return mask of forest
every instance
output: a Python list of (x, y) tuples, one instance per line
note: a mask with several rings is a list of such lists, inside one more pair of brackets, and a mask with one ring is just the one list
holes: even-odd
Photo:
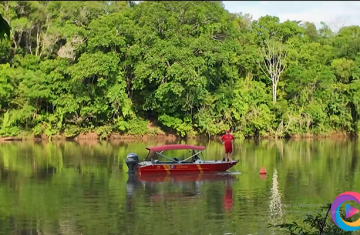
[(179, 2), (146, 1), (136, 4), (130, 1), (85, 1), (73, 2), (51, 1), (1, 1), (0, 14), (11, 27), (9, 37), (0, 41), (0, 137), (29, 136), (44, 136), (49, 137), (61, 135), (72, 139), (82, 133), (95, 133), (103, 139), (114, 133), (132, 136), (171, 134), (183, 137), (206, 136), (210, 137), (222, 134), (229, 128), (236, 137), (271, 137), (324, 136), (338, 133), (356, 135), (360, 132), (360, 26), (345, 26), (335, 32), (324, 22), (318, 30), (312, 22), (288, 21), (282, 22), (276, 16), (266, 16), (254, 21), (249, 14), (233, 14), (228, 12), (220, 1)]

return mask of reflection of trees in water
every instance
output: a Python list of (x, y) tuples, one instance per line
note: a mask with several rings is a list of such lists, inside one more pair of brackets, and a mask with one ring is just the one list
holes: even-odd
[(270, 220), (276, 220), (282, 217), (283, 213), (282, 211), (281, 194), (279, 191), (278, 186), (278, 176), (276, 168), (274, 171), (272, 180), (273, 182), (271, 190), (270, 203), (269, 210), (270, 208)]
[(349, 175), (350, 173), (350, 188), (352, 191), (354, 180), (354, 175), (357, 168), (359, 155), (359, 147), (358, 147), (356, 142), (352, 142), (352, 156), (351, 161)]
[(285, 158), (284, 157), (284, 147), (283, 140), (274, 139), (276, 140), (274, 141), (280, 155), (281, 159)]
[(178, 183), (179, 187), (180, 185), (181, 193), (185, 196), (194, 196), (198, 194), (200, 194), (199, 189), (200, 189), (198, 183), (199, 185), (200, 181), (192, 181), (194, 182)]
[(50, 180), (51, 177), (57, 172), (57, 168), (53, 167), (54, 166), (50, 166), (48, 167), (38, 167), (36, 172), (33, 176), (32, 178), (35, 178), (39, 180)]
[(144, 199), (145, 201), (149, 200), (150, 197), (155, 194), (159, 191), (157, 187), (157, 183), (153, 182), (146, 182), (144, 183), (143, 184), (143, 189), (146, 197)]
[(8, 169), (4, 167), (4, 163), (3, 165), (1, 161), (0, 164), (0, 182), (3, 181), (8, 180), (11, 174), (11, 173)]
[[(163, 221), (167, 220), (169, 208), (161, 207), (162, 202), (154, 206), (150, 216), (149, 198), (144, 202), (144, 188), (141, 182), (135, 196), (126, 199), (125, 185), (127, 169), (122, 168), (127, 153), (133, 151), (142, 156), (146, 156), (145, 146), (157, 144), (137, 143), (118, 148), (106, 145), (90, 146), (79, 146), (71, 142), (58, 146), (49, 143), (43, 146), (22, 144), (0, 145), (0, 176), (1, 180), (0, 195), (0, 234), (60, 234), (57, 220), (61, 221), (62, 234), (71, 234), (70, 230), (83, 234), (98, 232), (98, 234), (109, 234), (113, 231), (124, 231), (124, 234), (141, 234), (141, 231), (160, 230), (158, 226), (143, 228), (145, 220), (155, 217)], [(359, 173), (358, 155), (359, 142), (309, 141), (292, 141), (280, 143), (269, 142), (268, 146), (260, 142), (257, 148), (248, 140), (242, 147), (242, 164), (239, 169), (257, 172), (259, 168), (256, 161), (261, 162), (268, 170), (276, 165), (282, 171), (274, 172), (273, 186), (277, 189), (272, 191), (271, 199), (275, 198), (279, 185), (285, 186), (282, 194), (287, 196), (287, 200), (298, 201), (309, 195), (317, 195), (324, 199), (336, 192), (333, 185), (354, 190), (358, 189)], [(182, 232), (189, 228), (196, 230), (201, 227), (193, 221), (207, 218), (214, 219), (222, 217), (223, 206), (224, 184), (215, 182), (209, 185), (202, 180), (182, 186), (178, 183), (155, 183), (146, 185), (147, 193), (152, 195), (160, 193), (160, 201), (172, 201), (171, 207), (179, 210), (179, 215), (172, 221), (183, 226)], [(272, 186), (264, 184), (259, 185), (255, 176), (234, 185), (234, 195), (237, 199), (244, 194), (249, 198), (257, 198), (252, 206), (257, 209), (262, 206), (259, 202), (267, 199), (257, 195), (259, 190), (263, 191)], [(223, 154), (223, 146), (217, 143), (211, 142), (206, 155), (208, 159), (217, 158), (216, 152)], [(193, 217), (191, 226), (180, 213), (186, 201)], [(200, 200), (196, 197), (185, 197), (184, 193), (195, 192), (195, 184), (203, 183)], [(134, 221), (138, 221), (139, 232), (126, 232)], [(170, 223), (164, 223), (160, 231), (170, 231)], [(236, 219), (240, 232), (245, 223)], [(272, 210), (272, 214), (278, 214), (281, 206)], [(41, 233), (34, 231), (36, 226), (40, 227)], [(275, 199), (270, 205), (280, 205)], [(309, 185), (301, 188), (301, 192), (296, 185)], [(279, 152), (276, 162), (272, 156)], [(42, 222), (38, 225), (34, 224), (37, 218)], [(238, 177), (242, 179), (246, 178), (248, 174)], [(73, 226), (66, 220), (74, 221)], [(268, 234), (265, 230), (258, 234)], [(199, 214), (193, 209), (198, 207)], [(30, 179), (36, 176), (38, 180)], [(305, 155), (310, 152), (313, 156)], [(115, 169), (120, 173), (114, 174)], [(284, 209), (281, 214), (286, 215)], [(215, 222), (211, 226), (218, 226)], [(268, 177), (273, 175), (268, 172)], [(245, 188), (244, 192), (238, 191)], [(128, 205), (124, 205), (127, 199)], [(283, 152), (284, 158), (280, 157)]]
[[(81, 233), (77, 231), (76, 225), (74, 221), (70, 219), (71, 220), (65, 219), (59, 219), (58, 224), (58, 235), (80, 235)], [(39, 235), (42, 234), (49, 234), (47, 233), (38, 233)]]
[(215, 219), (220, 219), (223, 218), (223, 213), (222, 215), (223, 209), (223, 202), (222, 202), (224, 190), (223, 187), (219, 186), (220, 185), (216, 183), (207, 189), (206, 195), (212, 195), (206, 197), (206, 207), (207, 211), (206, 215), (207, 219), (214, 219), (212, 216), (213, 215), (219, 216)]
[(167, 197), (192, 197), (197, 195), (200, 194), (200, 188), (199, 183), (198, 181), (194, 181), (192, 182), (145, 182), (144, 185), (144, 192), (146, 196), (147, 200), (153, 196), (158, 195), (162, 195), (165, 201)]
[[(55, 222), (53, 224), (49, 224), (45, 222), (39, 218), (17, 218), (11, 217), (6, 221), (0, 220), (0, 226), (2, 229), (11, 230), (11, 234), (32, 235), (79, 235), (83, 233), (79, 231), (78, 227), (73, 219), (65, 219), (60, 218)], [(61, 213), (60, 217), (64, 217), (68, 218), (72, 214), (65, 213)], [(26, 223), (26, 225), (21, 225), (22, 223)]]

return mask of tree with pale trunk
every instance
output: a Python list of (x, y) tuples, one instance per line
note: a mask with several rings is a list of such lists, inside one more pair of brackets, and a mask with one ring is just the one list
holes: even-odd
[(264, 46), (259, 49), (260, 60), (259, 61), (259, 66), (261, 70), (272, 82), (272, 88), (273, 102), (276, 103), (277, 95), (277, 86), (281, 75), (285, 69), (287, 65), (287, 52), (286, 47), (282, 42), (275, 40), (271, 40), (269, 41), (265, 41)]

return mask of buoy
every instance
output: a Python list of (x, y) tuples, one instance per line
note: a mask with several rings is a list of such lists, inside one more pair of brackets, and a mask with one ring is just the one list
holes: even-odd
[(262, 165), (262, 167), (259, 172), (259, 174), (267, 174), (267, 173), (264, 167)]
[(259, 174), (259, 175), (262, 180), (266, 180), (265, 179), (267, 175), (268, 174)]

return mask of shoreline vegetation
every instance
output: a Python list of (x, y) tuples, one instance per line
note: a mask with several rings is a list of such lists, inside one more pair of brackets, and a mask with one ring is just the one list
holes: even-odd
[(360, 26), (344, 26), (335, 31), (323, 21), (318, 29), (312, 22), (288, 21), (280, 22), (278, 17), (264, 16), (254, 21), (249, 14), (230, 14), (219, 1), (183, 2), (160, 1), (145, 1), (138, 3), (130, 1), (78, 1), (72, 2), (50, 1), (1, 1), (0, 14), (11, 28), (9, 36), (0, 41), (0, 142), (29, 139), (39, 140), (54, 139), (82, 140), (87, 139), (164, 139), (168, 140), (202, 138), (213, 139), (230, 129), (237, 139), (250, 138), (343, 138), (357, 135), (360, 131)]

